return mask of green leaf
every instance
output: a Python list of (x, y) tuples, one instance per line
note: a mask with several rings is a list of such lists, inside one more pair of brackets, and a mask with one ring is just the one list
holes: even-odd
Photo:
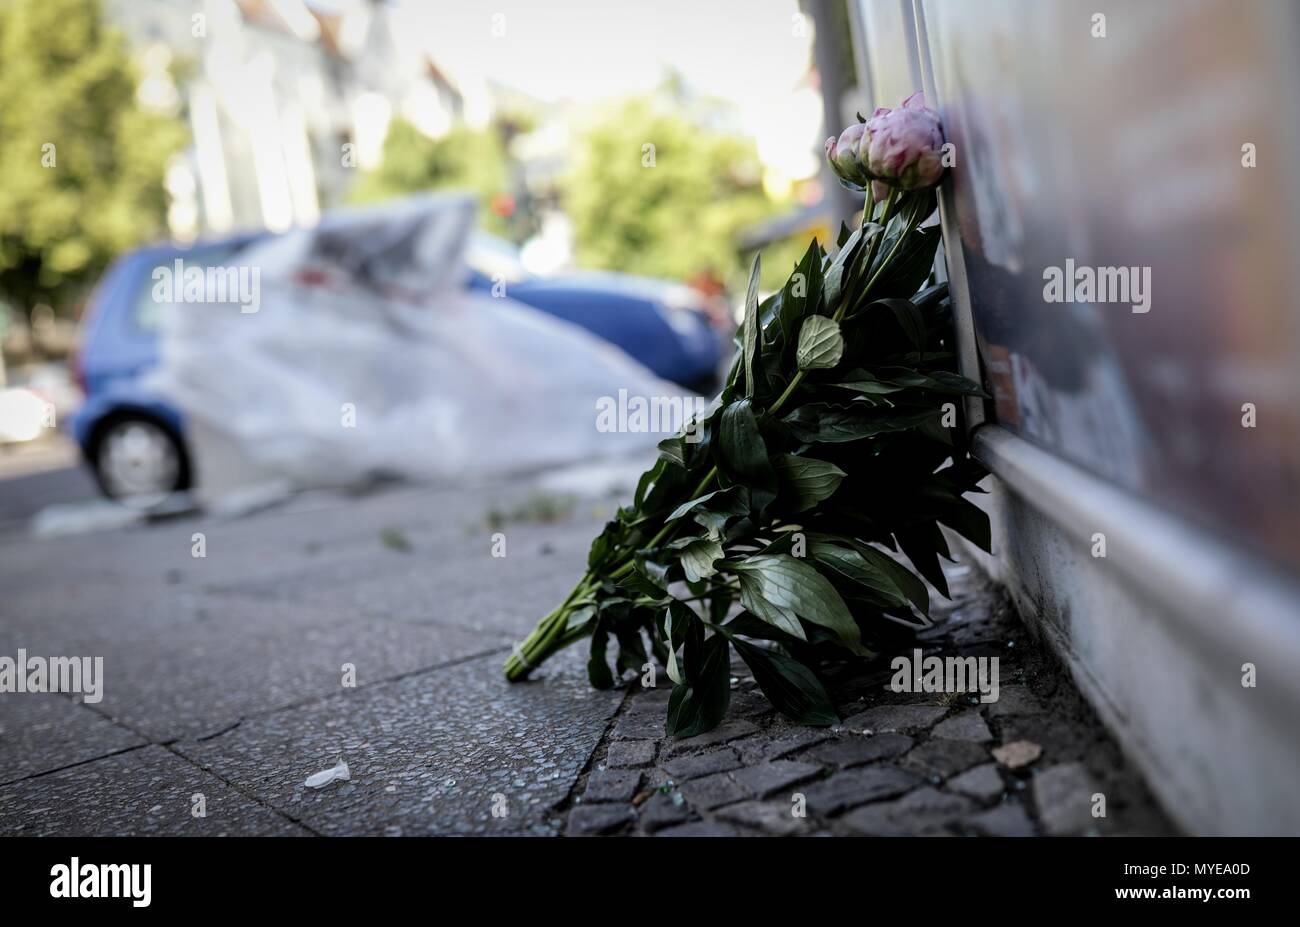
[(688, 676), (688, 684), (675, 686), (669, 700), (666, 727), (667, 734), (676, 737), (691, 737), (711, 730), (721, 722), (729, 702), (730, 686), (729, 641), (724, 635), (716, 634), (703, 643), (703, 652), (698, 671), (692, 676)]
[(874, 655), (862, 645), (860, 631), (839, 594), (830, 582), (807, 563), (785, 554), (757, 554), (737, 563), (729, 563), (728, 567), (737, 573), (741, 582), (742, 604), (761, 618), (769, 620), (765, 611), (791, 612), (804, 620), (830, 629), (835, 632), (842, 645), (856, 654), (867, 656)]
[(718, 447), (719, 462), (723, 472), (737, 482), (746, 484), (750, 489), (752, 504), (761, 508), (774, 498), (777, 488), (777, 480), (750, 401), (746, 399), (732, 403), (723, 409), (720, 420)]
[(906, 606), (909, 600), (907, 594), (897, 581), (893, 573), (868, 560), (854, 548), (843, 546), (820, 536), (809, 538), (808, 552), (815, 559), (848, 580), (859, 586), (869, 590), (868, 598), (882, 607)]
[(983, 397), (988, 397), (979, 385), (958, 374), (940, 370), (925, 374), (905, 368), (895, 367), (882, 367), (877, 369), (876, 374), (881, 381), (905, 388), (915, 388), (948, 395), (969, 395)]
[(839, 486), (846, 474), (837, 466), (827, 461), (793, 455), (778, 455), (773, 462), (782, 484), (789, 489), (794, 501), (793, 512), (805, 511), (831, 496)]
[(721, 543), (717, 539), (707, 538), (691, 538), (671, 543), (668, 547), (678, 549), (680, 562), (688, 582), (697, 582), (716, 573), (714, 563), (725, 556)]
[(856, 542), (852, 545), (866, 561), (880, 571), (890, 576), (894, 583), (923, 614), (929, 614), (929, 599), (927, 587), (917, 576), (892, 557), (868, 544)]
[(846, 381), (828, 385), (869, 395), (886, 395), (901, 391), (904, 387), (898, 384), (880, 380), (864, 370), (859, 369), (850, 372)]
[(814, 673), (802, 664), (778, 651), (763, 648), (737, 640), (732, 641), (738, 653), (753, 673), (755, 681), (774, 707), (795, 722), (812, 726), (826, 726), (838, 724), (840, 720), (826, 691)]
[(742, 327), (745, 379), (745, 396), (752, 397), (756, 394), (760, 375), (761, 347), (761, 319), (758, 307), (758, 293), (761, 265), (761, 255), (756, 255), (752, 266), (745, 305), (745, 314)]
[(831, 319), (818, 315), (806, 317), (801, 328), (796, 355), (797, 365), (800, 370), (812, 370), (832, 368), (838, 364), (843, 356), (844, 342), (838, 323)]
[(587, 665), (587, 671), (590, 684), (597, 689), (608, 689), (614, 685), (614, 679), (606, 658), (608, 640), (610, 632), (608, 619), (602, 616), (598, 618), (593, 634)]

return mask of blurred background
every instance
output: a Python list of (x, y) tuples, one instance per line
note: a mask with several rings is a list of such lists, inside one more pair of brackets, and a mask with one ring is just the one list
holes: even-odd
[[(729, 353), (736, 298), (756, 249), (764, 250), (764, 289), (776, 287), (813, 236), (825, 242), (858, 205), (823, 173), (820, 142), (861, 94), (847, 35), (850, 13), (846, 3), (745, 2), (637, 4), (424, 3), (402, 0), (6, 0), (0, 4), (0, 337), (0, 463), (9, 475), (68, 468), (75, 438), (104, 490), (113, 494), (188, 486), (184, 411), (141, 381), (159, 364), (164, 318), (150, 273), (178, 256), (201, 267), (232, 265), (240, 249), (278, 233), (312, 228), (334, 213), (438, 190), (468, 191), (476, 199), (476, 229), (462, 256), (481, 285), (533, 283), (509, 295), (611, 342), (670, 382), (707, 393)], [(90, 492), (87, 473), (71, 471), (6, 503), (0, 519), (25, 516), (50, 501)], [(72, 419), (85, 395), (112, 397)], [(833, 24), (818, 42), (813, 13)]]

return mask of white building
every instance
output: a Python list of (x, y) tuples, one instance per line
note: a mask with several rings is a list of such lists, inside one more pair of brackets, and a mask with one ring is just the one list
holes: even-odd
[(390, 119), (399, 114), (433, 137), (447, 131), (462, 112), (461, 95), (428, 57), (395, 40), (388, 9), (377, 0), (334, 0), (327, 11), (300, 0), (105, 0), (106, 16), (129, 37), (144, 73), (139, 95), (145, 104), (181, 112), (189, 123), (193, 142), (167, 175), (172, 201), (169, 219), (173, 234), (181, 238), (261, 227), (277, 230), (316, 221), (321, 210), (341, 200), (357, 171), (377, 165)]

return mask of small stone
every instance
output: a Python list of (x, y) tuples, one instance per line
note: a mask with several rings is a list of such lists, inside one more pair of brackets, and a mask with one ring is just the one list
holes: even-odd
[(735, 750), (725, 747), (720, 749), (706, 753), (674, 759), (664, 764), (664, 770), (676, 780), (685, 781), (702, 776), (731, 770), (740, 766), (739, 757)]
[(1005, 791), (1005, 786), (994, 763), (987, 763), (956, 776), (947, 783), (948, 788), (977, 799), (985, 801), (994, 799)]
[(631, 802), (640, 787), (641, 772), (635, 771), (595, 770), (590, 776), (583, 797), (585, 802), (591, 803), (608, 802)]
[(1004, 803), (967, 820), (967, 824), (978, 833), (985, 836), (1006, 837), (1030, 837), (1035, 835), (1035, 828), (1025, 809), (1020, 804)]
[(874, 735), (854, 735), (817, 747), (806, 754), (809, 759), (846, 768), (900, 755), (912, 747), (913, 738), (893, 732)]
[(778, 760), (752, 767), (737, 770), (731, 774), (732, 779), (748, 790), (750, 794), (760, 798), (765, 798), (785, 790), (822, 772), (822, 767), (815, 764)]
[(573, 809), (570, 814), (565, 834), (572, 836), (584, 836), (606, 834), (619, 830), (635, 819), (635, 814), (631, 806), (619, 805), (581, 805)]
[(824, 781), (816, 783), (805, 790), (809, 808), (819, 814), (833, 815), (843, 810), (901, 794), (919, 785), (921, 780), (916, 775), (891, 766), (880, 766), (841, 772)]
[(609, 747), (606, 760), (608, 766), (615, 768), (641, 767), (653, 762), (655, 754), (655, 743), (651, 741), (631, 741), (612, 742)]
[(935, 789), (927, 787), (913, 791), (899, 800), (868, 805), (850, 813), (841, 820), (850, 832), (866, 835), (887, 836), (929, 835), (943, 833), (946, 826), (975, 809), (975, 805), (966, 797), (942, 793)]
[(793, 813), (793, 802), (771, 802), (749, 801), (729, 806), (719, 811), (717, 817), (735, 824), (760, 830), (773, 836), (788, 836), (804, 832), (809, 827), (806, 818), (796, 817)]
[(988, 755), (986, 749), (976, 744), (962, 741), (933, 738), (912, 750), (903, 761), (904, 765), (924, 775), (945, 779), (978, 764), (987, 759)]
[(874, 733), (897, 731), (907, 732), (929, 727), (949, 710), (943, 706), (917, 705), (886, 705), (871, 708), (846, 719), (843, 724), (844, 728), (855, 731), (865, 730)]
[(1096, 783), (1081, 763), (1066, 763), (1038, 772), (1033, 778), (1033, 795), (1039, 818), (1045, 831), (1051, 836), (1074, 835), (1083, 833), (1098, 822), (1092, 816), (1092, 796), (1099, 790)]
[(719, 773), (684, 783), (681, 788), (682, 793), (690, 804), (699, 809), (708, 810), (750, 797), (748, 792), (730, 778), (728, 773)]
[(1042, 754), (1041, 746), (1031, 741), (1023, 740), (1018, 740), (993, 749), (992, 754), (998, 762), (1007, 767), (1013, 769), (1021, 768), (1035, 762)]
[(934, 737), (977, 743), (984, 743), (993, 740), (991, 732), (978, 712), (974, 710), (968, 710), (954, 717), (946, 719), (935, 726), (932, 731)]

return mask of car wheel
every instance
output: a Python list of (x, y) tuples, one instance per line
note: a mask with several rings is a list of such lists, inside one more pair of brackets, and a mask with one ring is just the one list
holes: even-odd
[(188, 487), (188, 465), (178, 439), (166, 427), (144, 418), (133, 417), (118, 419), (107, 425), (96, 441), (94, 459), (96, 474), (101, 487), (107, 496), (129, 505), (147, 507), (158, 504), (171, 493)]

